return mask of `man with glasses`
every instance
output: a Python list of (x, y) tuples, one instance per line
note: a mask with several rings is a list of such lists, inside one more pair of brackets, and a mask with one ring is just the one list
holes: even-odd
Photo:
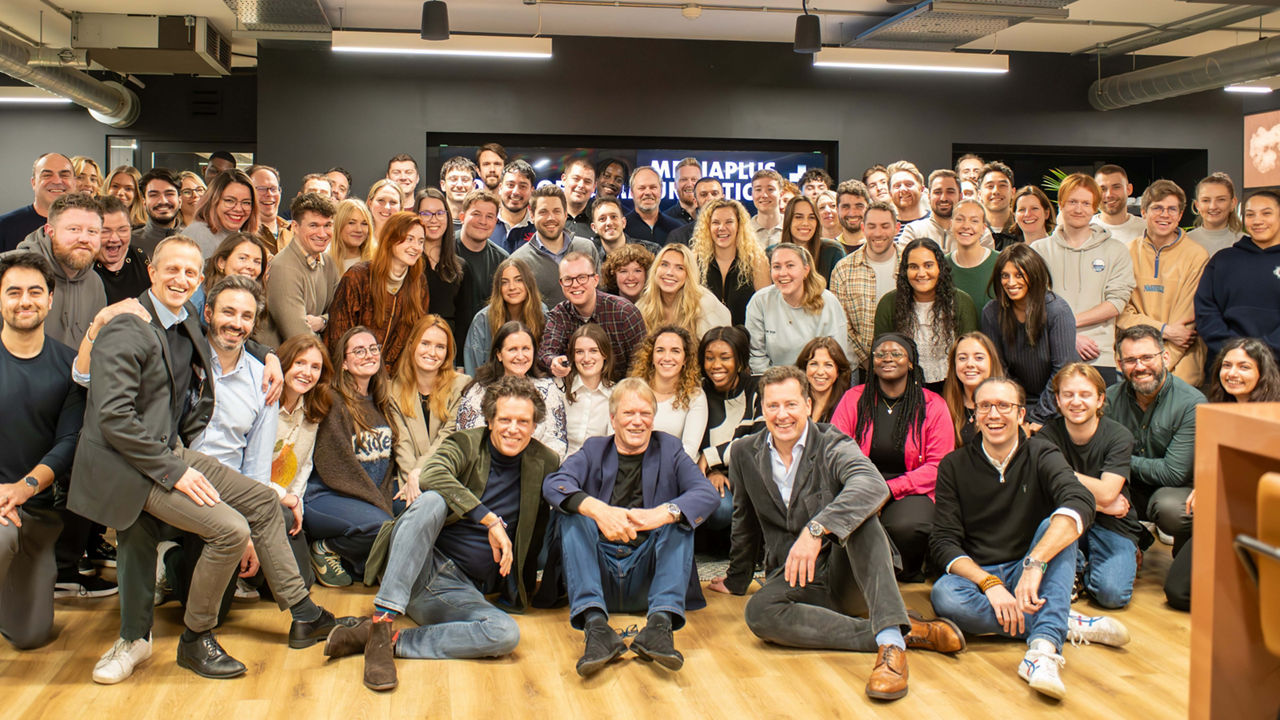
[(95, 257), (94, 268), (104, 287), (108, 305), (131, 298), (137, 299), (150, 285), (148, 273), (148, 256), (131, 244), (132, 231), (129, 221), (128, 210), (119, 199), (112, 196), (102, 196), (99, 201), (103, 209), (103, 220), (99, 251)]
[(1017, 674), (1042, 694), (1061, 700), (1066, 691), (1058, 672), (1065, 662), (1060, 653), (1068, 639), (1120, 645), (1129, 638), (1121, 623), (1109, 618), (1089, 618), (1069, 611), (1075, 574), (1077, 541), (1094, 519), (1095, 500), (1054, 445), (1037, 437), (1028, 438), (1020, 429), (1026, 418), (1024, 389), (1011, 379), (993, 376), (980, 384), (974, 392), (976, 420), (982, 441), (970, 443), (943, 458), (939, 466), (935, 498), (936, 510), (930, 548), (936, 566), (944, 572), (930, 592), (936, 614), (954, 620), (965, 633), (1025, 639), (1028, 647)]
[(561, 286), (559, 268), (560, 263), (569, 252), (578, 252), (591, 256), (594, 262), (595, 246), (589, 239), (575, 237), (566, 230), (566, 195), (557, 185), (549, 184), (534, 190), (532, 198), (532, 215), (535, 232), (528, 241), (516, 248), (511, 256), (522, 260), (529, 265), (544, 302), (549, 306), (554, 306), (566, 298)]
[(600, 325), (609, 338), (614, 356), (614, 381), (625, 376), (631, 364), (633, 354), (647, 336), (643, 317), (634, 304), (619, 297), (598, 290), (598, 275), (593, 256), (587, 253), (569, 252), (561, 261), (559, 269), (559, 281), (566, 299), (552, 307), (548, 314), (545, 332), (539, 346), (538, 363), (558, 377), (567, 377), (571, 363), (567, 355), (568, 341), (575, 330), (590, 321)]
[(455, 156), (448, 159), (442, 164), (440, 174), (440, 189), (445, 195), (450, 215), (455, 218), (453, 230), (455, 235), (460, 228), (464, 202), (468, 194), (475, 189), (478, 171), (474, 163), (469, 159), (463, 156)]
[(1160, 328), (1169, 356), (1171, 372), (1193, 386), (1198, 386), (1203, 378), (1207, 352), (1204, 343), (1197, 334), (1194, 301), (1196, 291), (1209, 257), (1208, 251), (1188, 237), (1178, 226), (1186, 201), (1185, 193), (1175, 182), (1161, 179), (1152, 183), (1143, 193), (1141, 203), (1146, 229), (1145, 234), (1128, 244), (1137, 284), (1116, 323), (1119, 330), (1141, 324)]
[(278, 172), (275, 168), (264, 165), (256, 165), (251, 167), (248, 174), (253, 183), (260, 227), (256, 232), (273, 256), (277, 254), (291, 241), (291, 233), (288, 222), (278, 216), (278, 210), (282, 192)]
[(140, 250), (145, 257), (149, 259), (157, 244), (165, 238), (178, 232), (181, 225), (180, 198), (185, 195), (181, 189), (181, 182), (173, 172), (166, 168), (154, 168), (141, 177), (140, 187), (143, 197), (147, 221), (140, 227), (134, 228), (131, 238), (133, 246)]
[[(1124, 380), (1107, 388), (1107, 414), (1128, 429), (1135, 436), (1130, 481), (1133, 504), (1142, 520), (1153, 523), (1156, 529), (1172, 538), (1173, 552), (1176, 556), (1191, 535), (1192, 519), (1186, 503), (1193, 490), (1196, 405), (1207, 401), (1201, 392), (1167, 370), (1169, 355), (1160, 330), (1150, 325), (1138, 324), (1120, 331), (1115, 348)], [(1138, 540), (1141, 549), (1151, 546), (1152, 536), (1145, 534)]]
[(325, 252), (332, 238), (335, 207), (331, 200), (309, 192), (294, 199), (290, 207), (296, 237), (271, 260), (269, 267), (271, 281), (267, 285), (267, 310), (263, 317), (263, 323), (257, 336), (264, 343), (275, 349), (287, 339), (299, 334), (310, 334), (318, 337), (328, 323), (328, 309), (341, 276), (341, 268)]

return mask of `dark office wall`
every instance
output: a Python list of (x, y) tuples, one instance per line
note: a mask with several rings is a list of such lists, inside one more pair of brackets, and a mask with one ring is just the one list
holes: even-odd
[[(259, 49), (258, 157), (281, 168), (287, 180), (340, 162), (353, 172), (361, 190), (383, 174), (387, 158), (400, 151), (423, 155), (425, 131), (838, 140), (840, 177), (853, 176), (872, 163), (908, 157), (925, 169), (949, 165), (953, 144), (1173, 148), (1202, 148), (1208, 151), (1209, 169), (1241, 173), (1241, 98), (1218, 91), (1106, 113), (1089, 108), (1086, 90), (1099, 71), (1092, 59), (1030, 54), (1015, 55), (1005, 76), (892, 74), (815, 68), (785, 45), (776, 44), (574, 38), (557, 38), (549, 62), (338, 55), (325, 48)], [(1131, 58), (1102, 67), (1106, 75), (1131, 69)]]

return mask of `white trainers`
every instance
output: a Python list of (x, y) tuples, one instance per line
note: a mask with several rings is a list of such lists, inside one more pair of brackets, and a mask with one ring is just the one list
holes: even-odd
[(259, 590), (251, 586), (242, 578), (236, 578), (236, 588), (234, 592), (234, 599), (244, 601), (255, 601), (259, 600), (261, 596)]
[(1122, 646), (1128, 643), (1130, 639), (1129, 633), (1123, 624), (1114, 618), (1106, 616), (1087, 616), (1073, 611), (1069, 613), (1067, 638), (1075, 645), (1095, 643), (1116, 647)]
[(1066, 689), (1059, 675), (1059, 668), (1065, 664), (1065, 660), (1059, 653), (1033, 648), (1028, 650), (1020, 664), (1018, 670), (1018, 676), (1027, 681), (1034, 690), (1056, 699), (1062, 699), (1065, 695)]
[(152, 652), (152, 642), (149, 636), (129, 643), (122, 638), (117, 638), (114, 644), (100, 659), (95, 666), (92, 675), (93, 681), (100, 684), (116, 684), (130, 677), (135, 667), (150, 657)]

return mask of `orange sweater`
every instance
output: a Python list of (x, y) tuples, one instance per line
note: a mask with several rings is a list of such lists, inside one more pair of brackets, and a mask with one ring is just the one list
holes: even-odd
[[(1180, 323), (1194, 318), (1194, 296), (1209, 257), (1207, 250), (1180, 232), (1179, 239), (1158, 251), (1144, 235), (1128, 244), (1137, 283), (1128, 302), (1117, 321), (1117, 327), (1122, 329), (1141, 324), (1162, 328), (1167, 324)], [(1202, 340), (1198, 338), (1185, 350), (1171, 343), (1165, 344), (1169, 355), (1169, 368), (1175, 375), (1193, 386), (1198, 386), (1202, 380), (1207, 350)]]

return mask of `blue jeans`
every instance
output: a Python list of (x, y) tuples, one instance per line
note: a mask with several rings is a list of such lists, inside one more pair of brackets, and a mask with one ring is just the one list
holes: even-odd
[(595, 521), (585, 516), (561, 514), (558, 518), (572, 626), (578, 630), (584, 627), (583, 613), (589, 609), (630, 613), (663, 611), (671, 614), (673, 630), (684, 626), (685, 597), (693, 560), (693, 532), (678, 524), (668, 524), (650, 532), (647, 538), (638, 546), (610, 542), (600, 535)]
[(497, 657), (511, 653), (519, 642), (519, 630), (515, 621), (486, 601), (482, 593), (453, 561), (433, 548), (448, 516), (447, 504), (438, 493), (429, 490), (416, 499), (398, 519), (393, 531), (387, 564), (380, 589), (375, 599), (376, 605), (404, 613), (420, 626), (401, 631), (394, 651), (398, 657), (435, 659)]
[[(309, 485), (305, 496), (304, 529), (310, 540), (324, 540), (329, 549), (337, 553), (356, 576), (362, 576), (369, 553), (384, 522), (394, 518), (377, 506), (340, 494), (314, 482)], [(393, 512), (398, 514), (405, 508), (402, 500), (394, 500)]]
[(727, 487), (724, 495), (720, 500), (719, 504), (708, 518), (703, 525), (710, 530), (722, 530), (728, 528), (731, 523), (733, 507), (733, 491)]
[(1094, 525), (1086, 533), (1078, 543), (1077, 560), (1077, 569), (1082, 576), (1085, 587), (1098, 605), (1105, 608), (1123, 608), (1130, 602), (1137, 568), (1136, 559), (1137, 545), (1133, 540), (1119, 533)]
[[(1056, 555), (1049, 563), (1040, 584), (1039, 595), (1046, 603), (1035, 613), (1024, 613), (1026, 631), (1016, 634), (1006, 633), (998, 621), (988, 598), (975, 583), (957, 575), (946, 573), (934, 583), (931, 593), (931, 602), (937, 615), (952, 620), (967, 634), (984, 635), (992, 634), (1027, 640), (1028, 645), (1035, 639), (1046, 639), (1060, 651), (1066, 639), (1068, 617), (1070, 610), (1070, 595), (1074, 582), (1077, 543), (1073, 542)], [(1009, 562), (981, 567), (984, 571), (997, 575), (1012, 594), (1022, 574), (1022, 557)], [(1048, 518), (1041, 523), (1028, 550), (1035, 546), (1046, 531), (1052, 518)]]

